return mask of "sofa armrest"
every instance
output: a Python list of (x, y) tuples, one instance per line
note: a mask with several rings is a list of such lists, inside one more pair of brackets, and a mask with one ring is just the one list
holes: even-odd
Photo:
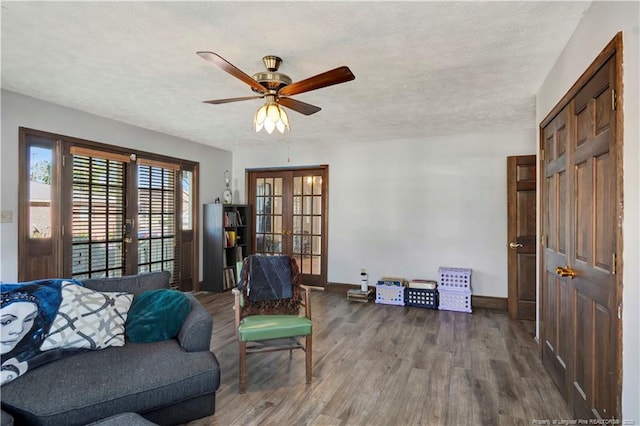
[(182, 348), (189, 352), (193, 352), (210, 350), (210, 344), (212, 332), (213, 320), (206, 310), (193, 295), (189, 293), (185, 293), (191, 304), (191, 310), (184, 322), (178, 334), (177, 338)]

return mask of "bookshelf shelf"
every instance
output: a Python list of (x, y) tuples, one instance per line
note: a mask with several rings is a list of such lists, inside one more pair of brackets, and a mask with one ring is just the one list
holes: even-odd
[(203, 209), (203, 290), (217, 292), (228, 290), (236, 286), (239, 269), (238, 262), (250, 254), (250, 248), (248, 244), (250, 240), (250, 205), (224, 204), (214, 203), (216, 204), (204, 204)]

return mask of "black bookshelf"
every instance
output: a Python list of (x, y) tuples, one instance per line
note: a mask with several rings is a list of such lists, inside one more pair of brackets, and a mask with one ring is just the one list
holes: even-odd
[(203, 281), (202, 290), (217, 292), (228, 290), (236, 286), (239, 272), (237, 263), (250, 254), (250, 205), (215, 203), (203, 205)]

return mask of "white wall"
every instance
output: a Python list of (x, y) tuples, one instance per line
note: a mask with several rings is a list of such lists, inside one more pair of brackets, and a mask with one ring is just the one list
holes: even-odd
[(329, 164), (329, 223), (328, 282), (359, 284), (360, 268), (366, 268), (371, 282), (384, 275), (436, 279), (439, 266), (473, 268), (472, 285), (474, 294), (507, 298), (507, 267), (506, 156), (533, 154), (536, 148), (534, 129), (512, 133), (465, 135), (361, 144), (337, 143), (322, 147), (290, 145), (290, 164), (286, 144), (234, 151), (233, 164), (235, 188), (245, 188), (244, 173), (246, 168), (276, 167)]
[(624, 138), (623, 147), (624, 189), (624, 215), (622, 223), (624, 248), (622, 256), (623, 274), (623, 376), (622, 413), (624, 418), (640, 423), (640, 251), (639, 247), (640, 191), (639, 179), (640, 163), (640, 132), (638, 124), (640, 120), (640, 89), (639, 85), (640, 73), (639, 59), (640, 55), (640, 2), (594, 2), (578, 26), (574, 34), (537, 94), (537, 123), (546, 116), (617, 32), (623, 31)]
[[(0, 223), (0, 281), (11, 282), (17, 280), (18, 260), (17, 239), (18, 185), (18, 130), (20, 126), (103, 143), (176, 157), (200, 162), (200, 203), (211, 202), (215, 196), (220, 196), (224, 188), (224, 170), (231, 168), (231, 152), (226, 151), (108, 119), (10, 92), (2, 91), (1, 96), (2, 139), (0, 147), (1, 179), (0, 209), (13, 211), (13, 223)], [(202, 277), (202, 259), (200, 265), (200, 277)], [(202, 239), (200, 234), (200, 248)]]

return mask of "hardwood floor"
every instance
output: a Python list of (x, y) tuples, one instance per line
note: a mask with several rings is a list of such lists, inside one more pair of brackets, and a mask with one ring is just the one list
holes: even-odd
[(219, 360), (222, 372), (220, 388), (217, 393), (216, 415), (188, 423), (192, 426), (217, 425), (455, 425), (531, 425), (534, 420), (571, 419), (568, 408), (536, 355), (532, 322), (509, 320), (507, 312), (477, 309), (471, 314), (415, 308), (348, 302), (344, 294), (314, 291), (312, 295), (313, 337), (313, 382), (305, 385), (304, 352), (295, 350), (291, 361), (287, 351), (249, 355), (247, 393), (238, 394), (238, 346), (234, 333), (231, 293), (198, 293), (197, 297), (214, 317), (214, 328), (211, 348)]

